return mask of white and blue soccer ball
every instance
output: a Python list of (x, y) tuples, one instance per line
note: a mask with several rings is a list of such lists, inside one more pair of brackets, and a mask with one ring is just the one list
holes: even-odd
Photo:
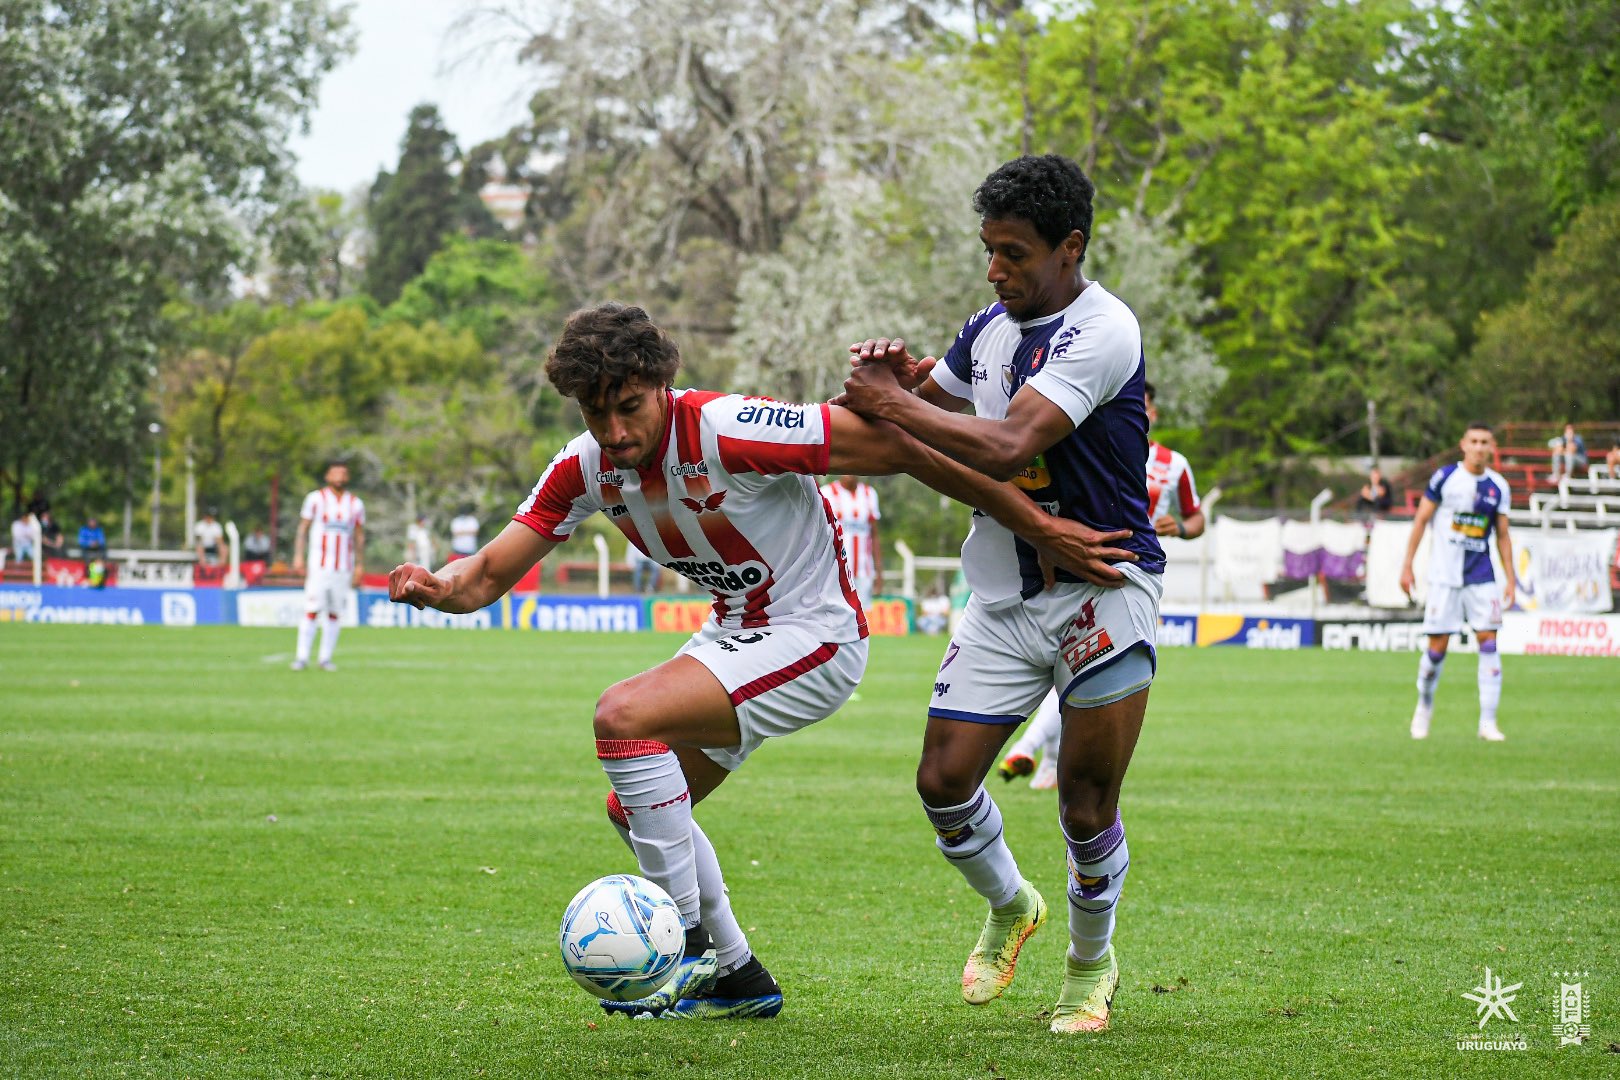
[(669, 979), (682, 955), (685, 936), (674, 900), (654, 882), (638, 876), (619, 874), (602, 877), (581, 889), (566, 908), (560, 928), (560, 946), (564, 965), (571, 977), (591, 994), (620, 1002), (641, 999), (657, 990)]

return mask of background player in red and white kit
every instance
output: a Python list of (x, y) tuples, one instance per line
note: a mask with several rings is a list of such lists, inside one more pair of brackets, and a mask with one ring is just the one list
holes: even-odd
[(820, 488), (821, 495), (828, 503), (844, 537), (844, 550), (851, 577), (863, 605), (871, 603), (875, 583), (881, 579), (881, 547), (878, 522), (881, 518), (878, 496), (874, 488), (852, 475), (844, 475)]
[(639, 308), (610, 303), (572, 315), (546, 363), (547, 376), (560, 393), (577, 400), (588, 430), (561, 450), (503, 532), (474, 555), (435, 572), (405, 563), (389, 575), (392, 599), (452, 612), (474, 611), (496, 600), (592, 513), (604, 512), (635, 546), (714, 594), (712, 618), (669, 661), (607, 689), (593, 716), (598, 754), (612, 785), (607, 812), (630, 843), (642, 872), (674, 897), (688, 932), (686, 954), (668, 986), (642, 1003), (603, 1003), (614, 1011), (702, 1017), (769, 1016), (781, 1009), (781, 991), (753, 954), (729, 906), (718, 861), (691, 811), (768, 737), (788, 734), (834, 713), (852, 693), (865, 670), (867, 629), (831, 515), (812, 477), (826, 472), (880, 474), (904, 469), (943, 492), (980, 507), (1064, 565), (1086, 574), (1105, 573), (1114, 537), (1048, 516), (1013, 489), (955, 465), (894, 430), (881, 428), (842, 408), (669, 388), (680, 362), (677, 347)]
[(293, 671), (306, 669), (322, 613), (326, 615), (322, 629), (319, 662), (323, 670), (336, 671), (333, 659), (342, 617), (352, 588), (359, 586), (363, 570), (365, 512), (362, 501), (347, 490), (350, 475), (348, 466), (336, 461), (325, 470), (325, 487), (309, 493), (303, 503), (296, 537), (293, 565), (294, 573), (305, 573), (305, 616), (299, 625)]
[[(1192, 539), (1203, 535), (1206, 524), (1190, 465), (1184, 456), (1154, 440), (1150, 442), (1146, 470), (1150, 516), (1158, 535)], [(1062, 725), (1060, 705), (1055, 689), (1043, 701), (1019, 738), (997, 767), (998, 774), (1005, 780), (1032, 773), (1030, 787), (1039, 790), (1051, 790), (1058, 786), (1057, 758)], [(1158, 423), (1154, 384), (1144, 383), (1144, 400), (1150, 429)], [(1041, 758), (1038, 768), (1035, 761), (1037, 753)]]
[[(1506, 479), (1488, 466), (1496, 450), (1494, 434), (1486, 423), (1470, 423), (1461, 441), (1462, 460), (1442, 467), (1432, 475), (1414, 516), (1400, 579), (1401, 588), (1410, 596), (1415, 586), (1414, 560), (1425, 529), (1433, 522), (1423, 631), (1428, 637), (1428, 647), (1420, 659), (1418, 683), (1419, 699), (1411, 721), (1410, 734), (1415, 740), (1428, 737), (1436, 688), (1452, 633), (1460, 631), (1465, 620), (1474, 631), (1478, 644), (1479, 737), (1491, 742), (1505, 740), (1496, 720), (1503, 676), (1496, 641), (1503, 611), (1513, 605), (1516, 583), (1508, 514), (1512, 496)], [(1489, 548), (1493, 531), (1505, 580), (1501, 588), (1496, 584)]]

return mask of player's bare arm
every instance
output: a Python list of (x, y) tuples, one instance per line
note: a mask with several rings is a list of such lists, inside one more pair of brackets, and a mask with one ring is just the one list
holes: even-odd
[(306, 572), (305, 556), (308, 536), (311, 524), (310, 520), (301, 518), (295, 537), (295, 552), (292, 566), (294, 573), (301, 575)]
[(1200, 509), (1179, 520), (1174, 515), (1168, 514), (1161, 515), (1155, 522), (1156, 535), (1192, 539), (1198, 537), (1205, 531), (1206, 523), (1204, 512)]
[(1129, 529), (1103, 533), (1074, 521), (1048, 514), (1011, 483), (998, 482), (950, 460), (891, 424), (874, 423), (843, 407), (832, 405), (828, 472), (835, 474), (847, 472), (871, 475), (906, 472), (946, 496), (983, 511), (1041, 551), (1052, 562), (1099, 586), (1116, 586), (1124, 581), (1123, 575), (1112, 563), (1136, 560), (1136, 555), (1111, 544), (1130, 535)]
[(1505, 514), (1497, 514), (1496, 528), (1498, 552), (1504, 576), (1504, 589), (1502, 605), (1504, 611), (1512, 607), (1516, 597), (1516, 576), (1512, 544), (1509, 529), (1509, 517)]
[(1409, 598), (1415, 586), (1414, 560), (1424, 532), (1435, 513), (1437, 505), (1434, 501), (1425, 496), (1420, 499), (1419, 505), (1414, 517), (1403, 562), (1400, 579), (1400, 586)]
[(356, 522), (353, 533), (353, 562), (352, 583), (354, 587), (359, 587), (362, 582), (364, 570), (363, 568), (365, 540), (365, 531), (363, 525)]
[(463, 613), (481, 610), (510, 591), (528, 570), (553, 550), (558, 544), (539, 536), (532, 528), (513, 521), (495, 538), (473, 555), (450, 563), (436, 573), (416, 564), (406, 563), (396, 567), (389, 575), (390, 600), (400, 603), (408, 603), (419, 609), (429, 607), (451, 613)]
[(1009, 480), (1034, 458), (1074, 430), (1074, 424), (1063, 410), (1033, 389), (1025, 387), (1014, 396), (1004, 421), (943, 411), (903, 389), (889, 363), (866, 363), (853, 367), (845, 385), (845, 404), (854, 411), (894, 423), (934, 450), (996, 480)]

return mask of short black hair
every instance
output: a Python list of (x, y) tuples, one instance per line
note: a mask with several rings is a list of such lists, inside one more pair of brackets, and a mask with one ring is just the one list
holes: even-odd
[(1465, 429), (1465, 434), (1470, 431), (1477, 430), (1482, 430), (1494, 438), (1494, 430), (1489, 423), (1479, 420), (1469, 421)]
[(1075, 162), (1065, 157), (1050, 155), (1025, 155), (1001, 165), (986, 178), (974, 193), (973, 208), (985, 219), (1021, 219), (1029, 222), (1043, 239), (1055, 248), (1074, 231), (1080, 231), (1088, 248), (1092, 232), (1095, 186)]
[(1155, 385), (1150, 382), (1144, 381), (1144, 394), (1146, 398), (1150, 398), (1156, 401), (1157, 397)]
[(680, 365), (679, 349), (671, 338), (639, 307), (612, 301), (571, 314), (544, 367), (548, 378), (562, 396), (589, 403), (611, 395), (632, 380), (655, 386), (670, 386)]

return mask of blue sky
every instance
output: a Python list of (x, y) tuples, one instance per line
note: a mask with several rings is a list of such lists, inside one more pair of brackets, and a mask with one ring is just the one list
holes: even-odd
[(515, 48), (480, 51), (472, 61), (459, 62), (472, 42), (446, 38), (450, 27), (465, 6), (458, 0), (356, 0), (350, 17), (358, 32), (358, 51), (324, 78), (308, 136), (295, 136), (291, 147), (299, 159), (298, 176), (308, 186), (348, 191), (371, 181), (379, 168), (395, 165), (407, 114), (414, 105), (428, 100), (436, 104), (463, 148), (502, 132), (523, 116), (529, 76), (511, 59)]

